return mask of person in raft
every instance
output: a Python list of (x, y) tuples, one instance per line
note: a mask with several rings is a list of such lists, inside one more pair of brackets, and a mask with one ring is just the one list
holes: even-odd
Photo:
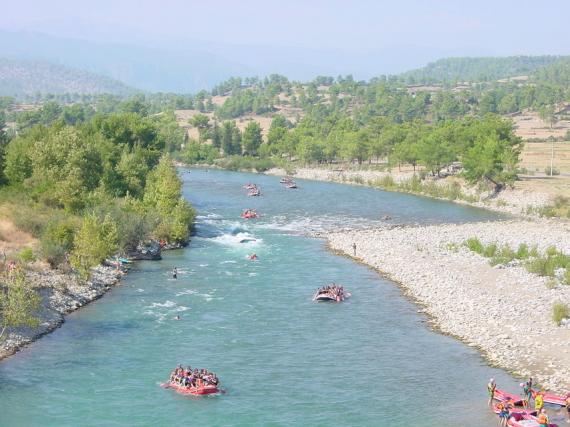
[(174, 267), (173, 271), (172, 269), (172, 275), (173, 279), (177, 279), (177, 267)]
[(254, 253), (250, 255), (247, 257), (251, 260), (257, 260), (258, 258), (258, 256)]
[(508, 419), (510, 415), (509, 409), (507, 405), (502, 402), (500, 402), (497, 406), (498, 411), (499, 409), (498, 417), (499, 415), (499, 425), (502, 427), (506, 427), (507, 425)]
[(568, 394), (565, 400), (567, 415), (567, 423), (570, 423), (570, 394)]
[(539, 412), (537, 419), (537, 421), (540, 427), (549, 427), (549, 419), (544, 408)]
[(196, 367), (193, 371), (190, 365), (185, 369), (179, 364), (170, 375), (170, 382), (189, 388), (202, 387), (202, 386), (211, 385), (218, 386), (219, 380), (215, 374), (205, 369), (197, 369)]
[(540, 413), (543, 408), (544, 405), (543, 390), (540, 390), (535, 396), (535, 411), (538, 413)]
[(494, 395), (496, 388), (496, 383), (494, 379), (492, 378), (491, 378), (487, 386), (489, 397), (488, 405), (491, 406), (493, 401)]

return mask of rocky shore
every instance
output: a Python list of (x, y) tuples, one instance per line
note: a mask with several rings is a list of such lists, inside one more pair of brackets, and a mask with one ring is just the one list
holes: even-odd
[(46, 268), (28, 271), (28, 278), (33, 284), (41, 297), (41, 301), (37, 316), (40, 322), (39, 326), (35, 328), (23, 327), (9, 329), (7, 337), (0, 345), (0, 360), (13, 354), (26, 345), (61, 326), (64, 322), (64, 316), (99, 298), (118, 283), (123, 274), (116, 268), (100, 266), (93, 269), (91, 279), (84, 282), (74, 275), (67, 274)]
[[(560, 285), (552, 289), (547, 288), (547, 279), (527, 272), (522, 265), (491, 266), (488, 260), (463, 246), (465, 239), (476, 237), (484, 243), (507, 244), (515, 248), (520, 244), (536, 245), (541, 252), (551, 245), (570, 255), (570, 227), (565, 224), (547, 221), (514, 221), (475, 223), (457, 225), (399, 226), (384, 229), (334, 232), (324, 235), (333, 250), (367, 264), (401, 285), (405, 292), (422, 306), (435, 328), (480, 349), (490, 362), (523, 378), (531, 376), (547, 389), (560, 392), (570, 390), (570, 327), (556, 325), (552, 319), (552, 307), (555, 302), (570, 304), (570, 286)], [(353, 242), (358, 249), (353, 257)], [(351, 286), (357, 293), (358, 283)]]

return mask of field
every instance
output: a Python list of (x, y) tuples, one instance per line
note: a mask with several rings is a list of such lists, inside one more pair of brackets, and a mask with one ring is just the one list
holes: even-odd
[(552, 147), (554, 144), (554, 168), (561, 173), (570, 173), (570, 141), (562, 142), (531, 142), (526, 142), (521, 157), (521, 168), (525, 168), (531, 173), (544, 173), (545, 169), (550, 167), (551, 153)]
[(558, 139), (561, 138), (565, 138), (570, 130), (570, 120), (559, 120), (551, 130), (550, 125), (541, 120), (537, 112), (525, 112), (512, 117), (516, 128), (516, 134), (525, 140), (540, 139), (544, 140), (553, 137)]

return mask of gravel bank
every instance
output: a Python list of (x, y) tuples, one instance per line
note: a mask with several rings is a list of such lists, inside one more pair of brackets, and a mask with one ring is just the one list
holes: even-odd
[(119, 281), (122, 273), (113, 268), (100, 266), (92, 270), (93, 274), (90, 280), (84, 283), (74, 276), (47, 269), (39, 271), (32, 271), (28, 273), (28, 278), (36, 287), (41, 297), (41, 305), (37, 315), (41, 324), (36, 328), (23, 327), (9, 329), (7, 339), (0, 344), (0, 360), (13, 354), (26, 345), (61, 326), (64, 322), (64, 315), (76, 310), (100, 297)]
[[(469, 237), (477, 237), (484, 243), (496, 242), (516, 247), (521, 243), (536, 244), (541, 251), (553, 244), (566, 253), (570, 253), (570, 227), (564, 224), (546, 221), (515, 221), (454, 225), (408, 226), (385, 229), (336, 232), (325, 234), (331, 248), (348, 256), (353, 256), (352, 243), (357, 245), (356, 259), (373, 267), (400, 284), (411, 297), (423, 306), (437, 328), (481, 350), (491, 363), (506, 369), (522, 377), (532, 376), (548, 389), (556, 391), (570, 390), (570, 327), (557, 327), (552, 320), (552, 304), (559, 300), (570, 305), (570, 286), (560, 286), (551, 290), (546, 287), (546, 279), (527, 272), (522, 266), (491, 267), (486, 259), (460, 246)], [(353, 284), (353, 290), (358, 293), (358, 284)]]
[[(540, 208), (552, 203), (552, 197), (545, 193), (538, 193), (527, 190), (507, 188), (494, 197), (488, 199), (482, 194), (480, 202), (468, 202), (461, 200), (453, 201), (457, 203), (466, 204), (499, 212), (528, 217), (537, 217), (536, 213), (529, 213), (529, 210)], [(303, 179), (334, 182), (357, 185), (366, 185), (370, 182), (376, 181), (387, 176), (391, 176), (395, 183), (400, 183), (412, 179), (414, 173), (409, 171), (401, 172), (396, 171), (388, 172), (365, 170), (335, 170), (328, 168), (297, 168), (294, 175), (296, 178)], [(269, 175), (286, 176), (285, 169), (274, 168), (264, 172)], [(476, 188), (462, 185), (462, 190), (465, 194), (476, 196)], [(449, 183), (444, 179), (434, 181), (441, 186)]]

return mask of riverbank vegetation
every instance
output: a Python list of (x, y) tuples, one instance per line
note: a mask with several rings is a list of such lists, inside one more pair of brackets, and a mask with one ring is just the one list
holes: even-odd
[(176, 123), (172, 114), (148, 115), (145, 105), (136, 101), (123, 103), (121, 112), (89, 114), (78, 108), (73, 119), (65, 120), (65, 109), (47, 113), (53, 106), (47, 105), (38, 110), (39, 124), (28, 115), (20, 124), (18, 135), (10, 139), (4, 135), (1, 145), (0, 168), (2, 175), (0, 190), (0, 209), (17, 228), (37, 239), (37, 246), (25, 248), (18, 253), (5, 253), (0, 261), (0, 270), (5, 273), (0, 279), (0, 316), (5, 328), (25, 324), (33, 327), (32, 313), (36, 306), (34, 292), (26, 277), (24, 266), (38, 259), (64, 271), (76, 271), (86, 280), (92, 268), (110, 257), (134, 252), (140, 244), (154, 238), (166, 244), (183, 245), (188, 242), (195, 215), (193, 208), (182, 198), (181, 183), (169, 152), (180, 148), (184, 140), (183, 132)]
[(543, 254), (539, 253), (537, 246), (530, 247), (526, 244), (522, 244), (515, 250), (506, 244), (499, 246), (495, 243), (483, 244), (476, 236), (468, 239), (464, 242), (464, 246), (476, 253), (489, 259), (490, 265), (508, 265), (512, 263), (519, 264), (525, 267), (526, 270), (539, 276), (552, 278), (553, 280), (549, 282), (555, 286), (558, 284), (570, 285), (570, 255), (565, 254), (553, 246), (546, 249)]

